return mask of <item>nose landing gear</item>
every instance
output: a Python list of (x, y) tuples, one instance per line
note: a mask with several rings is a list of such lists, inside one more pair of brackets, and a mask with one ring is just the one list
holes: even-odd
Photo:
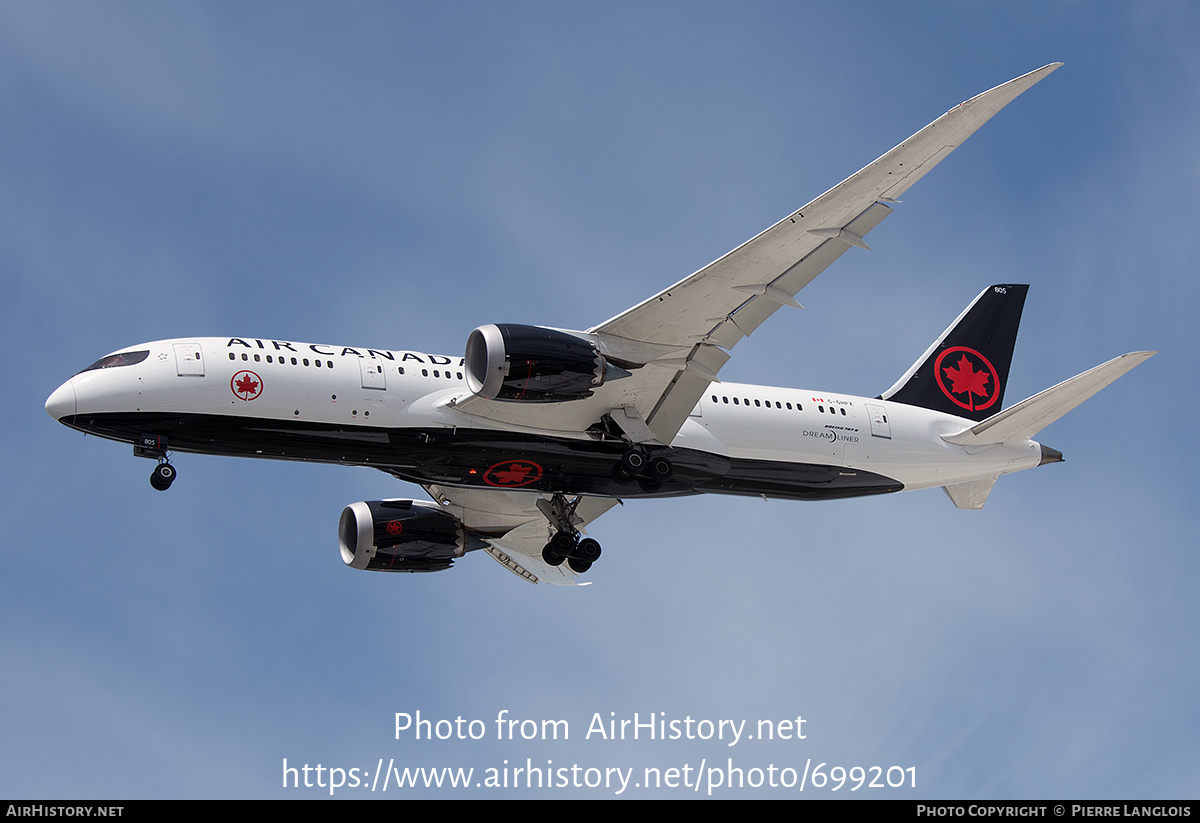
[(164, 491), (171, 486), (177, 475), (175, 468), (170, 464), (168, 456), (168, 446), (166, 437), (149, 434), (140, 434), (134, 444), (134, 455), (158, 460), (158, 464), (153, 471), (150, 478), (150, 484), (155, 490)]
[(174, 481), (176, 476), (175, 468), (164, 457), (160, 463), (156, 466), (151, 475), (150, 479), (150, 483), (153, 488), (160, 491), (164, 491), (168, 489)]

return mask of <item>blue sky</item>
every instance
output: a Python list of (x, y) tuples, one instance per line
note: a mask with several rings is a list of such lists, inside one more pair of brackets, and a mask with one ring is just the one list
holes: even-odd
[[(1200, 189), (1200, 14), (1188, 3), (637, 3), (589, 4), (45, 3), (0, 4), (0, 332), (5, 340), (0, 656), (0, 795), (35, 797), (325, 797), (328, 790), (282, 790), (282, 763), (349, 767), (533, 765), (636, 768), (725, 763), (746, 769), (814, 764), (916, 767), (917, 788), (867, 797), (1196, 797), (1200, 772), (1195, 443), (1187, 415), (1197, 404), (1195, 192)], [(460, 353), (472, 327), (498, 321), (585, 329), (706, 264), (842, 179), (963, 99), (1053, 60), (1067, 65), (1009, 107), (907, 194), (895, 215), (803, 292), (804, 312), (781, 312), (736, 350), (725, 379), (874, 395), (891, 384), (982, 287), (1002, 281), (1032, 284), (1007, 395), (1011, 403), (1127, 350), (1163, 352), (1041, 435), (1068, 462), (1001, 479), (982, 513), (957, 511), (939, 490), (817, 505), (719, 497), (629, 502), (590, 529), (606, 550), (586, 590), (528, 587), (480, 555), (437, 575), (378, 576), (344, 568), (335, 549), (337, 515), (351, 501), (424, 494), (374, 471), (181, 455), (178, 483), (160, 495), (129, 447), (79, 435), (49, 420), (41, 404), (62, 380), (107, 352), (143, 341), (188, 335), (239, 335)], [(805, 741), (585, 741), (590, 719), (609, 716), (747, 720), (805, 717)], [(396, 741), (393, 714), (419, 711), (428, 719), (567, 719), (570, 741)], [(431, 797), (611, 797), (610, 788), (432, 792)], [(718, 796), (829, 796), (763, 788)], [(638, 789), (632, 796), (690, 797), (690, 791)]]

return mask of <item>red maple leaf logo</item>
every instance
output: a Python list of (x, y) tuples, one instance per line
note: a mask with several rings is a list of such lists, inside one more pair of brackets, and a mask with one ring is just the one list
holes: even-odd
[(237, 391), (240, 393), (248, 395), (255, 393), (257, 391), (258, 383), (252, 379), (249, 375), (245, 375), (242, 379), (236, 381)]
[(507, 486), (511, 487), (527, 485), (540, 479), (542, 475), (542, 467), (531, 461), (505, 461), (494, 465), (485, 473), (484, 480), (487, 484), (495, 486)]
[(526, 480), (529, 472), (533, 470), (532, 466), (514, 463), (508, 469), (497, 471), (492, 473), (491, 477), (494, 482), (504, 485), (510, 485), (522, 483)]
[[(993, 366), (984, 356), (973, 350), (965, 347), (945, 351), (938, 359), (935, 368), (940, 370), (937, 374), (937, 381), (943, 392), (956, 404), (973, 412), (988, 408), (996, 401), (999, 378)], [(954, 365), (942, 366), (942, 361), (954, 352), (959, 355)], [(964, 401), (954, 395), (967, 395)], [(983, 366), (979, 370), (976, 365)]]
[(261, 380), (257, 375), (250, 371), (241, 371), (234, 375), (233, 379), (231, 379), (231, 388), (235, 395), (244, 400), (254, 400), (261, 392), (262, 385)]
[(985, 410), (996, 403), (1000, 394), (1000, 378), (996, 369), (984, 355), (972, 348), (961, 346), (947, 349), (939, 355), (934, 364), (934, 374), (938, 386), (948, 399), (961, 408), (974, 412)]
[(990, 374), (985, 371), (976, 371), (967, 356), (963, 353), (955, 365), (944, 370), (945, 376), (952, 381), (953, 385), (951, 392), (955, 394), (968, 393), (986, 398), (990, 392), (988, 385)]

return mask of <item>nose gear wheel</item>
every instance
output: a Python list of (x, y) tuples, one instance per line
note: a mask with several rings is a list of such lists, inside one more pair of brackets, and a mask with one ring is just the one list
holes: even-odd
[(160, 491), (164, 491), (168, 489), (174, 481), (177, 475), (175, 468), (168, 462), (164, 459), (155, 468), (152, 473), (150, 478), (150, 482), (153, 488)]

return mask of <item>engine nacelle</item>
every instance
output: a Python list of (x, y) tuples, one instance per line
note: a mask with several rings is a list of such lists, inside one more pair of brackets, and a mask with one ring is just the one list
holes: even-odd
[(507, 324), (489, 324), (476, 329), (470, 334), (465, 351), (465, 367), (468, 386), (472, 392), (482, 398), (518, 402), (553, 402), (575, 400), (588, 397), (607, 380), (628, 376), (629, 372), (608, 362), (589, 340), (566, 332), (541, 327)]
[(343, 561), (352, 568), (368, 570), (402, 572), (430, 572), (450, 568), (454, 559), (472, 550), (484, 547), (483, 541), (468, 533), (457, 518), (434, 505), (407, 500), (388, 500), (352, 503), (342, 511), (339, 526), (339, 546)]

